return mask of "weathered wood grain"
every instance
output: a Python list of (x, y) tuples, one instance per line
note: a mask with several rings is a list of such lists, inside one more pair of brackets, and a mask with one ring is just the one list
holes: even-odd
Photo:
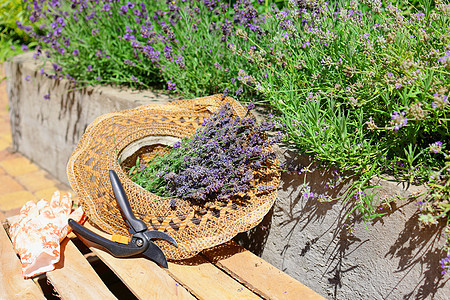
[(230, 242), (202, 252), (202, 254), (219, 267), (232, 276), (263, 297), (269, 299), (325, 299), (309, 288), (252, 253), (246, 250), (234, 242)]
[(45, 299), (42, 292), (39, 287), (35, 284), (33, 280), (25, 280), (22, 275), (21, 264), (3, 226), (0, 226), (0, 267), (1, 265), (0, 274), (0, 294), (3, 299)]
[(91, 266), (83, 255), (73, 243), (70, 239), (66, 238), (61, 244), (61, 257), (60, 262), (56, 264), (56, 270), (47, 273), (48, 278), (62, 299), (71, 299), (75, 300), (82, 299), (90, 299), (94, 300), (101, 299), (116, 299)]
[(201, 299), (261, 299), (261, 298), (218, 268), (201, 256), (197, 256), (192, 259), (185, 261), (170, 263), (167, 272), (179, 282), (182, 282), (183, 284), (192, 294)]
[[(141, 258), (116, 258), (104, 251), (94, 247), (89, 248), (112, 270), (133, 293), (138, 299), (195, 299), (182, 285), (178, 283), (162, 268), (155, 263), (147, 259)], [(94, 228), (94, 227), (86, 223), (84, 226), (110, 240), (111, 236)]]

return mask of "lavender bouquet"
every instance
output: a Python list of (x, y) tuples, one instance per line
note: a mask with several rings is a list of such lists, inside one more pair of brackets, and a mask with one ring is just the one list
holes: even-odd
[[(241, 118), (234, 115), (229, 103), (227, 103), (216, 113), (203, 122), (194, 135), (178, 142), (173, 146), (172, 150), (164, 155), (158, 155), (148, 163), (142, 166), (139, 159), (136, 164), (130, 171), (133, 181), (152, 193), (163, 197), (185, 199), (200, 204), (214, 200), (226, 201), (236, 195), (241, 195), (256, 187), (255, 183), (258, 179), (258, 173), (267, 168), (275, 167), (276, 156), (271, 146), (282, 139), (281, 132), (270, 137), (268, 133), (274, 129), (273, 123), (264, 121), (257, 125), (254, 117), (249, 113), (254, 105), (250, 103), (246, 117)], [(260, 185), (257, 192), (271, 191), (276, 187), (264, 185)]]

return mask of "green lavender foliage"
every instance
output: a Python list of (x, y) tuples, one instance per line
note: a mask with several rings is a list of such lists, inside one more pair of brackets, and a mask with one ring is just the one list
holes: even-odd
[(0, 62), (6, 61), (6, 59), (22, 52), (28, 48), (33, 48), (36, 44), (34, 40), (30, 38), (26, 32), (18, 28), (16, 21), (19, 21), (30, 26), (31, 23), (26, 5), (22, 0), (4, 0), (0, 2)]

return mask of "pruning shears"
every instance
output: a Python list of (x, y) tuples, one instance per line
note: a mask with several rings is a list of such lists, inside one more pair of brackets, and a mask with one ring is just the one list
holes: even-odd
[(152, 240), (155, 239), (162, 239), (167, 241), (178, 247), (177, 243), (171, 236), (164, 232), (153, 230), (148, 230), (147, 226), (143, 221), (136, 218), (132, 211), (131, 207), (121, 183), (115, 171), (110, 170), (109, 175), (113, 191), (121, 210), (122, 217), (129, 228), (128, 230), (131, 235), (131, 238), (120, 236), (113, 236), (112, 240), (107, 239), (100, 236), (81, 225), (73, 219), (69, 219), (68, 223), (75, 233), (106, 250), (114, 256), (121, 258), (140, 255), (154, 261), (166, 269), (168, 267), (167, 260), (163, 252)]

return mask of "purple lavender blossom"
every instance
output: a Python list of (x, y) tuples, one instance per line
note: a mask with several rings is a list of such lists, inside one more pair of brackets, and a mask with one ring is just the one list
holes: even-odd
[(434, 97), (435, 101), (432, 102), (432, 108), (435, 109), (441, 110), (445, 108), (448, 104), (448, 96), (442, 95), (438, 94), (440, 93), (436, 93), (432, 96)]
[(125, 59), (124, 62), (124, 64), (134, 67), (136, 66), (136, 63), (135, 63), (128, 59)]
[(54, 70), (57, 72), (60, 72), (62, 69), (62, 67), (55, 63), (52, 64)]
[(443, 56), (438, 58), (438, 61), (442, 64), (447, 68), (450, 68), (450, 51), (448, 50), (446, 50), (444, 55)]
[(408, 120), (405, 116), (406, 113), (404, 112), (399, 113), (398, 111), (394, 111), (392, 114), (391, 119), (391, 124), (394, 126), (393, 129), (394, 132), (398, 131), (400, 128), (406, 126), (408, 122)]
[(254, 109), (255, 105), (255, 101), (254, 103), (253, 101), (249, 103), (247, 107), (247, 112), (249, 112)]
[(175, 63), (176, 63), (179, 68), (180, 66), (180, 68), (185, 70), (186, 68), (186, 66), (183, 61), (183, 57), (180, 55), (175, 58)]
[(423, 12), (419, 12), (416, 14), (411, 16), (414, 18), (419, 21), (424, 19), (425, 18), (425, 14)]
[(165, 56), (167, 60), (172, 60), (173, 62), (172, 54), (173, 56), (172, 51), (172, 47), (167, 45), (164, 48), (164, 56)]
[(432, 153), (436, 154), (441, 153), (443, 144), (441, 141), (437, 141), (429, 145), (429, 152)]
[(176, 85), (170, 80), (167, 81), (168, 89), (171, 90), (175, 90)]
[(449, 271), (450, 271), (450, 252), (449, 254), (448, 252), (447, 257), (442, 258), (440, 262), (441, 263), (441, 267), (442, 269), (441, 274), (444, 275)]
[(21, 47), (21, 50), (25, 52), (25, 51), (29, 51), (29, 49), (27, 45), (23, 44)]
[(76, 49), (75, 48), (72, 52), (73, 57), (74, 56), (78, 56), (80, 54), (80, 50)]
[(182, 145), (182, 143), (183, 142), (179, 141), (177, 142), (173, 145), (172, 149), (175, 150), (179, 149)]
[(229, 90), (228, 86), (227, 88), (225, 88), (221, 96), (221, 98), (223, 101), (226, 97), (229, 91)]
[(415, 206), (417, 207), (419, 211), (423, 211), (426, 207), (427, 203), (426, 201), (422, 201), (418, 200), (417, 202), (416, 200)]
[(131, 41), (135, 40), (135, 36), (131, 33), (133, 33), (133, 30), (128, 26), (126, 26), (125, 31), (126, 29), (126, 33), (123, 36), (124, 40), (127, 41)]

